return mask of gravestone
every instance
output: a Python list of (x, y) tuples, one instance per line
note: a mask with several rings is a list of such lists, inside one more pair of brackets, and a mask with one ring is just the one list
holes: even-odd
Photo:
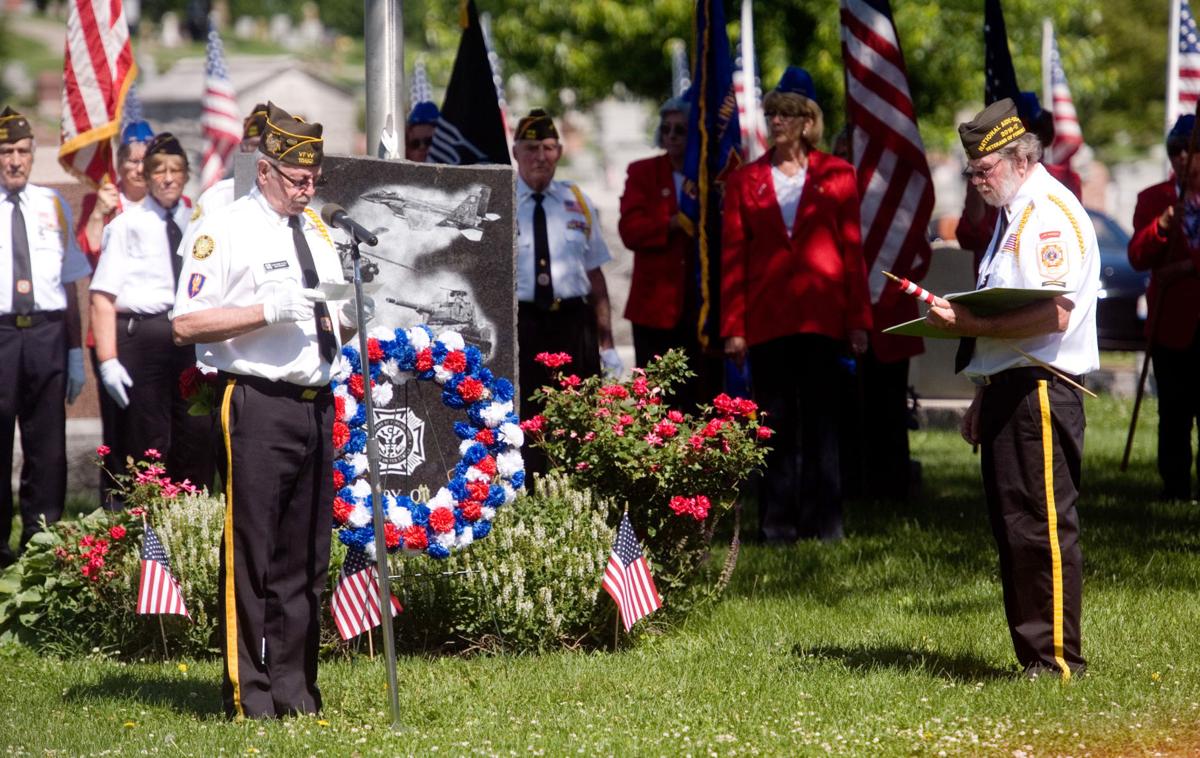
[(174, 11), (167, 11), (162, 15), (161, 22), (160, 42), (164, 48), (174, 48), (180, 46), (182, 43), (181, 25), (179, 17)]
[[(485, 365), (497, 376), (516, 381), (516, 335), (514, 173), (509, 166), (447, 166), (328, 155), (323, 162), (323, 185), (310, 205), (318, 210), (328, 203), (343, 205), (348, 215), (380, 237), (378, 247), (363, 247), (364, 267), (373, 272), (363, 291), (375, 301), (375, 317), (369, 326), (393, 329), (428, 324), (435, 336), (444, 331), (455, 331), (482, 351)], [(459, 441), (452, 429), (456, 421), (466, 420), (465, 412), (444, 406), (440, 386), (431, 381), (410, 380), (397, 388), (390, 403), (375, 409), (382, 485), (386, 491), (410, 494), (422, 486), (432, 493), (447, 482), (447, 473), (459, 460)], [(238, 155), (235, 164), (235, 194), (243, 195), (252, 185), (257, 155)], [(349, 237), (339, 229), (329, 230), (342, 255), (349, 255)]]

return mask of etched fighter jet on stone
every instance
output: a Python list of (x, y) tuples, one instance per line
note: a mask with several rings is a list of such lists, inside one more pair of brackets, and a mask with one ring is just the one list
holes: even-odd
[(444, 206), (439, 204), (406, 197), (395, 191), (380, 190), (364, 194), (361, 199), (386, 206), (397, 217), (405, 220), (410, 229), (417, 231), (427, 230), (435, 226), (457, 228), (469, 241), (478, 242), (483, 236), (482, 222), (499, 220), (500, 215), (486, 212), (492, 190), (486, 186), (476, 187), (457, 207)]

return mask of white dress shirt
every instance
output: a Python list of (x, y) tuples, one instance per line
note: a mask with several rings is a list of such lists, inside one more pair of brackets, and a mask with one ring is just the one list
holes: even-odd
[(783, 221), (789, 237), (791, 238), (800, 199), (802, 194), (806, 179), (806, 169), (801, 169), (794, 176), (789, 177), (777, 167), (772, 166), (771, 173), (776, 199), (782, 213)]
[(235, 199), (235, 181), (233, 176), (218, 181), (200, 195), (196, 202), (197, 213), (198, 217), (211, 213), (222, 207), (231, 204)]
[(1014, 346), (1068, 374), (1081, 375), (1100, 368), (1096, 328), (1096, 304), (1100, 281), (1100, 256), (1094, 228), (1086, 212), (1070, 190), (1049, 175), (1040, 164), (1036, 164), (1014, 198), (1004, 209), (1008, 219), (1007, 225), (995, 233), (980, 268), (978, 289), (1002, 287), (1045, 289), (1064, 293), (1074, 304), (1066, 331), (1018, 339), (978, 338), (972, 359), (963, 373), (969, 377), (990, 376), (1009, 368), (1034, 365), (1014, 350)]
[[(166, 230), (166, 218), (169, 213), (186, 238), (192, 211), (181, 198), (171, 211), (164, 209), (149, 193), (141, 204), (130, 206), (104, 228), (101, 246), (102, 252), (90, 286), (90, 291), (107, 293), (115, 298), (115, 307), (118, 312), (151, 315), (162, 313), (170, 309), (174, 303), (176, 284)], [(177, 256), (185, 251), (182, 242)]]
[[(69, 207), (55, 191), (28, 183), (19, 193), (22, 213), (24, 217), (29, 245), (35, 311), (64, 311), (67, 304), (65, 285), (86, 277), (91, 273), (90, 265), (77, 246)], [(13, 278), (12, 273), (12, 203), (8, 201), (8, 193), (0, 189), (0, 314), (12, 313)]]
[[(601, 235), (598, 212), (589, 197), (583, 196), (588, 209), (581, 208), (569, 182), (553, 181), (544, 191), (543, 207), (546, 215), (553, 297), (565, 299), (588, 295), (592, 289), (586, 272), (598, 268), (612, 257)], [(533, 215), (536, 205), (531, 188), (517, 176), (517, 299), (531, 303), (534, 299), (534, 260)]]
[[(274, 212), (257, 188), (231, 204), (204, 215), (187, 234), (181, 247), (185, 258), (171, 318), (212, 308), (249, 306), (261, 303), (272, 289), (289, 280), (303, 287), (303, 279), (287, 217)], [(221, 342), (196, 345), (197, 360), (221, 370), (308, 386), (325, 386), (330, 380), (331, 366), (320, 358), (315, 320), (272, 324)], [(326, 227), (310, 208), (301, 217), (303, 230), (321, 282), (343, 283), (342, 266)], [(327, 303), (334, 326), (334, 337), (340, 343), (336, 320), (341, 302)]]

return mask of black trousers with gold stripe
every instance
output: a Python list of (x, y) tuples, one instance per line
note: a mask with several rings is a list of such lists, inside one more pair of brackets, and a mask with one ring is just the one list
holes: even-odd
[(1065, 679), (1085, 664), (1081, 651), (1080, 615), (1082, 588), (1082, 560), (1077, 509), (1085, 422), (1081, 393), (1040, 368), (1021, 368), (999, 373), (984, 390), (981, 408), (982, 471), (989, 515), (998, 550), (1006, 617), (1018, 660), (1030, 673), (1057, 672)]
[(318, 712), (322, 704), (316, 680), (321, 596), (326, 587), (331, 537), (333, 398), (327, 389), (306, 391), (288, 384), (229, 375), (219, 410), (223, 442), (226, 509), (220, 563), (221, 637), (225, 662), (223, 698), (227, 716), (256, 718)]

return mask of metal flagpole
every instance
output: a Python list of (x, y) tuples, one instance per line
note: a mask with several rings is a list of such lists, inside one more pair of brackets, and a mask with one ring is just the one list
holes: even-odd
[[(1054, 101), (1051, 53), (1054, 37), (1053, 22), (1046, 16), (1043, 20), (1041, 57), (1042, 65), (1042, 84), (1043, 88), (1042, 99), (1043, 110), (1054, 111)], [(1043, 148), (1049, 149), (1048, 145)]]
[(401, 0), (365, 0), (365, 19), (364, 28), (366, 67), (365, 73), (366, 115), (366, 142), (368, 155), (390, 159), (398, 159), (404, 156), (403, 144), (406, 113), (404, 106), (404, 48)]
[(749, 135), (746, 158), (749, 162), (759, 157), (758, 133), (758, 103), (757, 70), (753, 31), (753, 13), (751, 0), (742, 0), (741, 15), (741, 48), (743, 93), (745, 105), (746, 130)]
[(1168, 35), (1168, 53), (1166, 79), (1167, 83), (1167, 97), (1165, 105), (1165, 124), (1164, 133), (1170, 130), (1179, 115), (1179, 84), (1178, 73), (1179, 51), (1179, 31), (1181, 11), (1180, 6), (1180, 0), (1171, 0), (1171, 5)]

